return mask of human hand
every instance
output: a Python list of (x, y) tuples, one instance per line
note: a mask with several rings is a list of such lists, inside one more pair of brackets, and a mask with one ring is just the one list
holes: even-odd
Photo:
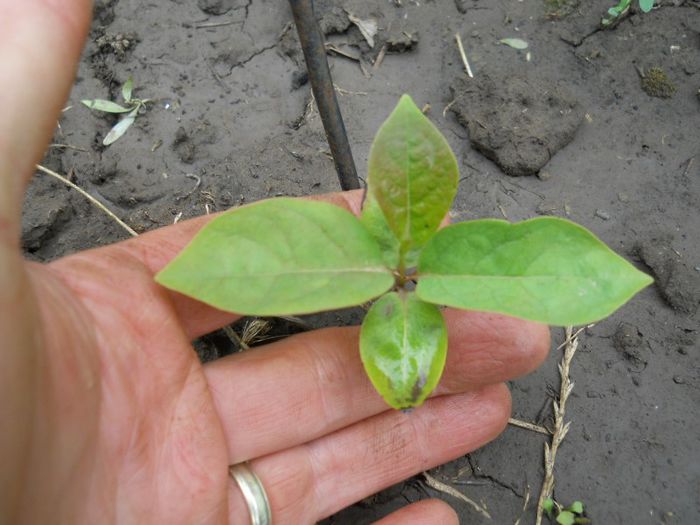
[[(48, 140), (71, 84), (89, 17), (88, 0), (0, 0), (0, 72), (3, 114), (0, 124), (0, 417), (0, 523), (248, 523), (248, 511), (237, 486), (228, 476), (228, 465), (248, 461), (266, 489), (276, 524), (310, 524), (388, 485), (477, 448), (502, 432), (511, 409), (508, 391), (500, 382), (527, 373), (539, 364), (549, 348), (546, 326), (495, 315), (444, 310), (450, 333), (447, 369), (434, 397), (410, 414), (389, 410), (365, 377), (358, 355), (358, 328), (331, 328), (308, 333), (201, 366), (189, 341), (233, 321), (235, 317), (165, 290), (154, 283), (153, 277), (209, 218), (205, 217), (158, 230), (113, 246), (80, 253), (46, 265), (24, 262), (19, 249), (19, 223), (23, 189)], [(455, 514), (441, 501), (431, 500), (409, 506), (380, 523), (457, 523)], [(322, 198), (357, 212), (359, 194), (336, 194)]]

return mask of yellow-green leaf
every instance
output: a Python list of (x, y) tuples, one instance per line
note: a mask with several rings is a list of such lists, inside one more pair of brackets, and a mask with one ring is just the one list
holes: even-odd
[(586, 324), (605, 318), (653, 280), (619, 256), (583, 227), (563, 219), (551, 217), (542, 217), (515, 224), (489, 219), (459, 223), (440, 230), (422, 252), (418, 266), (419, 280), (416, 292), (424, 301), (466, 309), (495, 312), (556, 325)]
[(360, 353), (366, 371), (374, 386), (388, 404), (394, 408), (405, 409), (420, 405), (438, 384), (446, 361), (447, 338), (446, 324), (437, 306), (422, 301), (412, 292), (392, 292), (383, 296), (371, 307), (362, 324), (360, 340)]
[(369, 158), (368, 177), (369, 192), (373, 194), (383, 213), (388, 225), (400, 242), (401, 255), (420, 249), (437, 229), (452, 203), (458, 184), (458, 169), (456, 160), (444, 137), (416, 106), (408, 95), (403, 95), (395, 109), (379, 130), (372, 145)]
[(385, 263), (388, 267), (394, 269), (398, 267), (400, 254), (399, 248), (399, 242), (394, 233), (390, 230), (380, 207), (372, 193), (367, 191), (360, 218), (362, 223), (378, 243), (381, 249)]
[(91, 109), (104, 112), (111, 113), (126, 113), (132, 111), (134, 107), (124, 107), (118, 104), (108, 100), (100, 99), (93, 99), (91, 100), (81, 100), (81, 103)]
[(301, 314), (346, 307), (361, 304), (387, 291), (394, 283), (393, 273), (384, 266), (379, 246), (356, 217), (345, 210), (323, 202), (286, 198), (263, 201), (227, 212), (211, 221), (173, 261), (155, 277), (160, 284), (223, 310), (250, 315), (278, 315)]

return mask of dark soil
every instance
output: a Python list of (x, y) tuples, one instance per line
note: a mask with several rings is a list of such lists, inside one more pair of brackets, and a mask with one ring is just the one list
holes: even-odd
[[(555, 498), (564, 504), (581, 499), (596, 524), (700, 523), (700, 356), (698, 310), (700, 263), (700, 100), (700, 2), (687, 0), (664, 0), (649, 15), (633, 12), (610, 30), (599, 30), (599, 20), (614, 1), (525, 0), (521, 1), (438, 0), (389, 2), (320, 0), (316, 3), (331, 45), (346, 53), (332, 52), (330, 60), (355, 158), (362, 176), (373, 135), (403, 92), (409, 92), (447, 137), (459, 159), (462, 178), (454, 209), (457, 220), (499, 216), (518, 221), (540, 213), (563, 215), (586, 226), (615, 249), (654, 274), (658, 281), (617, 313), (585, 331), (571, 371), (575, 386), (566, 414), (572, 425), (557, 458)], [(140, 232), (191, 217), (275, 195), (303, 195), (339, 189), (322, 128), (313, 104), (286, 2), (218, 0), (154, 2), (96, 1), (95, 19), (74, 89), (43, 164), (70, 177)], [(543, 474), (543, 446), (546, 436), (511, 426), (493, 444), (432, 471), (432, 475), (488, 507), (495, 523), (532, 523)], [(27, 193), (22, 236), (27, 256), (43, 261), (126, 238), (127, 233), (73, 190), (39, 173)], [(466, 504), (427, 486), (419, 476), (327, 519), (332, 524), (367, 524), (405, 503), (430, 496), (445, 498), (461, 515), (463, 524), (490, 523)], [(537, 373), (512, 382), (515, 418), (550, 426), (561, 352), (556, 351)], [(156, 100), (119, 141), (106, 148), (100, 143), (116, 120), (81, 106), (81, 98), (119, 98), (120, 88), (130, 75), (135, 79), (135, 96)], [(640, 73), (659, 67), (676, 90), (665, 99), (645, 93)], [(376, 20), (379, 28), (372, 49), (346, 13)], [(361, 311), (312, 317), (313, 326), (360, 321)], [(226, 352), (227, 339), (218, 335), (203, 339), (199, 345), (211, 358)], [(453, 35), (460, 32), (476, 79), (467, 81)], [(528, 41), (530, 56), (497, 42), (509, 36)], [(450, 86), (456, 87), (455, 115), (442, 110), (454, 100)], [(483, 138), (477, 121), (488, 115)], [(555, 349), (563, 334), (555, 330)]]

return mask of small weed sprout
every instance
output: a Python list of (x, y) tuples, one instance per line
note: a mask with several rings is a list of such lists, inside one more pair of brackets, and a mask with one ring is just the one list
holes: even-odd
[(153, 99), (141, 99), (133, 97), (133, 80), (130, 76), (122, 87), (121, 92), (124, 103), (123, 105), (104, 99), (86, 99), (80, 101), (86, 106), (91, 109), (107, 113), (118, 114), (125, 114), (108, 133), (103, 140), (103, 145), (108, 146), (123, 136), (135, 120), (141, 111)]
[(591, 523), (591, 520), (585, 516), (584, 506), (581, 501), (575, 501), (567, 508), (550, 498), (543, 502), (543, 509), (550, 519), (555, 519), (556, 523), (560, 525), (581, 525)]
[[(633, 0), (620, 0), (618, 4), (608, 9), (607, 14), (601, 21), (601, 26), (604, 28), (610, 28), (616, 25), (629, 11), (632, 1)], [(639, 6), (643, 13), (650, 12), (654, 5), (655, 0), (639, 0)]]

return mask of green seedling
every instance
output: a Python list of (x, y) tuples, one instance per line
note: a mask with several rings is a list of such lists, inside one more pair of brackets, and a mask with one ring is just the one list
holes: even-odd
[[(618, 4), (608, 9), (607, 15), (601, 21), (602, 27), (606, 28), (614, 26), (618, 22), (628, 13), (632, 2), (632, 0), (620, 0)], [(639, 0), (639, 8), (645, 13), (650, 12), (656, 0)]]
[(141, 110), (145, 108), (148, 103), (152, 101), (151, 99), (141, 99), (133, 97), (133, 81), (130, 76), (122, 87), (121, 92), (124, 103), (123, 105), (107, 100), (102, 99), (80, 100), (84, 105), (91, 109), (108, 113), (124, 115), (108, 133), (103, 140), (103, 145), (108, 146), (123, 136), (135, 121)]
[(420, 405), (437, 385), (445, 363), (448, 333), (439, 307), (444, 306), (504, 314), (556, 325), (588, 324), (609, 315), (653, 280), (619, 256), (583, 227), (558, 217), (541, 217), (513, 224), (502, 220), (487, 219), (458, 223), (439, 229), (455, 197), (459, 177), (457, 162), (446, 140), (406, 94), (375, 136), (369, 157), (368, 184), (361, 218), (328, 203), (279, 197), (227, 211), (206, 225), (183, 251), (155, 277), (160, 284), (223, 310), (246, 315), (274, 316), (310, 313), (359, 305), (376, 298), (361, 326), (360, 355), (370, 380), (389, 405), (402, 410)]
[(556, 523), (560, 525), (581, 525), (591, 523), (591, 520), (585, 516), (584, 507), (582, 501), (574, 501), (569, 507), (565, 507), (550, 498), (544, 501), (543, 505), (543, 509), (550, 519), (555, 519)]

